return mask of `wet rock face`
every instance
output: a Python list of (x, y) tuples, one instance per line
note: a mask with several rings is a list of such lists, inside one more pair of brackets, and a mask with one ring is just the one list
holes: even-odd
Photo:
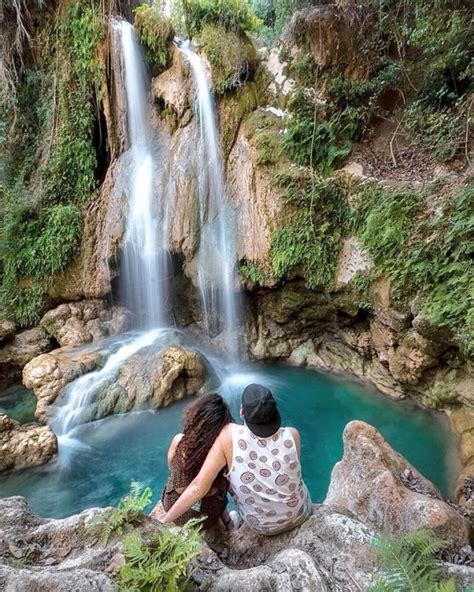
[(57, 451), (57, 443), (55, 435), (48, 426), (41, 426), (33, 424), (27, 424), (23, 425), (2, 414), (0, 417), (0, 471), (11, 469), (19, 469), (42, 464), (53, 458)]
[(22, 368), (31, 360), (37, 356), (52, 349), (51, 339), (43, 329), (39, 328), (33, 328), (14, 335), (10, 330), (2, 343), (0, 340), (0, 388), (4, 388), (18, 381), (21, 376)]
[(459, 512), (445, 502), (437, 489), (400, 455), (391, 448), (376, 429), (360, 420), (348, 423), (344, 431), (344, 454), (342, 460), (334, 466), (328, 491), (324, 504), (346, 508), (362, 521), (378, 530), (390, 534), (405, 533), (427, 528), (436, 536), (448, 541), (451, 547), (456, 549), (468, 544), (468, 523)]
[(119, 370), (118, 375), (97, 398), (97, 409), (91, 410), (94, 419), (115, 413), (124, 413), (128, 411), (142, 409), (157, 409), (179, 400), (187, 396), (196, 395), (204, 385), (205, 377), (205, 368), (201, 358), (196, 352), (176, 347), (158, 348), (151, 346), (142, 350), (125, 361)]
[(104, 301), (95, 299), (63, 304), (52, 310), (48, 311), (40, 321), (40, 326), (62, 346), (78, 346), (110, 336), (116, 335), (125, 331), (130, 326), (131, 313), (122, 306), (109, 306)]
[(26, 387), (33, 390), (37, 398), (37, 404), (35, 414), (39, 421), (45, 422), (51, 417), (51, 407), (67, 385), (80, 376), (93, 370), (102, 363), (103, 357), (98, 351), (82, 350), (77, 351), (72, 348), (59, 348), (49, 353), (38, 356), (29, 362), (23, 370), (23, 383)]

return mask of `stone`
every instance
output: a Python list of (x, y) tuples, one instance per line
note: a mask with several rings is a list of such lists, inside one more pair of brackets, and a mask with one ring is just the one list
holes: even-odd
[(20, 469), (42, 464), (52, 459), (57, 454), (57, 440), (52, 430), (47, 426), (41, 426), (34, 424), (21, 424), (5, 415), (0, 413), (0, 471), (12, 469)]
[(364, 251), (357, 237), (353, 236), (343, 240), (341, 250), (339, 255), (336, 282), (336, 287), (341, 287), (346, 285), (359, 273), (370, 270), (373, 266), (373, 263)]
[(165, 71), (153, 79), (151, 89), (152, 95), (156, 101), (160, 101), (164, 103), (165, 107), (171, 108), (180, 120), (188, 109), (192, 108), (194, 100), (194, 87), (192, 83), (192, 78), (189, 67), (182, 54), (176, 46), (172, 44), (171, 65)]
[(49, 337), (42, 328), (37, 327), (17, 334), (11, 339), (0, 346), (0, 388), (4, 388), (18, 381), (21, 377), (21, 373), (24, 366), (31, 360), (42, 353), (50, 351), (53, 346)]
[(8, 319), (0, 318), (0, 344), (14, 336), (16, 330), (16, 326), (14, 322)]
[(197, 394), (204, 384), (205, 376), (205, 368), (200, 355), (196, 352), (173, 346), (157, 350), (152, 346), (139, 352), (127, 360), (120, 369), (118, 381), (119, 385), (126, 391), (128, 400), (133, 401), (133, 407), (144, 407), (146, 402), (153, 408), (158, 408), (164, 406), (188, 396)]
[(130, 326), (131, 313), (125, 308), (121, 306), (109, 306), (104, 300), (93, 299), (63, 304), (47, 312), (40, 321), (40, 326), (59, 343), (60, 347), (69, 346), (78, 346), (124, 332)]
[(26, 388), (33, 390), (37, 399), (37, 404), (35, 414), (40, 421), (46, 422), (51, 417), (51, 407), (66, 386), (76, 378), (93, 370), (103, 362), (103, 355), (96, 350), (78, 350), (66, 347), (57, 349), (49, 353), (40, 355), (29, 362), (23, 369), (23, 383)]
[[(290, 580), (296, 581), (300, 573), (303, 582), (312, 582), (316, 589), (338, 589), (350, 592), (368, 589), (373, 582), (376, 561), (374, 549), (371, 542), (376, 533), (344, 510), (338, 508), (319, 505), (313, 505), (313, 515), (299, 527), (279, 535), (268, 537), (257, 534), (244, 525), (225, 539), (225, 547), (228, 551), (226, 560), (227, 570), (217, 571), (211, 581), (209, 589), (218, 591), (233, 590), (229, 583), (238, 579), (242, 578), (244, 589), (250, 592), (252, 583), (261, 582), (265, 585), (252, 590), (313, 590), (312, 586), (304, 587), (288, 587)], [(289, 557), (287, 568), (283, 559)], [(273, 588), (280, 583), (281, 588)], [(298, 572), (298, 564), (302, 570)]]
[(462, 514), (445, 502), (437, 489), (400, 455), (392, 449), (375, 428), (361, 421), (352, 421), (345, 428), (343, 437), (344, 443), (343, 459), (334, 466), (329, 487), (324, 504), (345, 508), (365, 523), (387, 534), (400, 534), (428, 528), (435, 536), (445, 539), (452, 548), (458, 548), (468, 543), (468, 525)]
[(318, 571), (317, 567), (309, 554), (296, 549), (288, 549), (275, 555), (268, 563), (251, 568), (240, 570), (225, 568), (219, 572), (219, 575), (207, 590), (214, 592), (227, 592), (236, 589), (236, 578), (238, 578), (238, 589), (242, 592), (254, 592), (258, 590), (269, 590), (276, 592), (289, 592), (293, 590), (307, 590), (313, 592), (325, 592), (326, 586)]
[(417, 384), (426, 370), (437, 365), (437, 350), (434, 344), (414, 331), (411, 330), (404, 335), (400, 344), (389, 359), (389, 368), (391, 373), (395, 379), (402, 383)]

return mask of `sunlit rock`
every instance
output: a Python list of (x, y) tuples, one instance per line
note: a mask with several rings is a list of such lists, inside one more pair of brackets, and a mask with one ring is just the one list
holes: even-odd
[(23, 370), (23, 384), (28, 388), (33, 390), (37, 399), (37, 404), (35, 414), (40, 421), (45, 421), (50, 418), (52, 405), (68, 384), (78, 377), (95, 369), (103, 361), (103, 357), (97, 350), (77, 350), (73, 348), (59, 348), (49, 353), (38, 356), (29, 362)]
[(344, 429), (344, 454), (342, 460), (336, 464), (333, 470), (325, 504), (345, 508), (353, 513), (357, 518), (383, 532), (390, 534), (400, 534), (427, 528), (435, 535), (445, 540), (454, 548), (459, 548), (469, 542), (467, 522), (458, 511), (444, 501), (438, 490), (398, 453), (394, 451), (375, 428), (361, 421), (352, 421)]
[(0, 471), (11, 469), (18, 469), (43, 464), (52, 458), (57, 453), (57, 443), (56, 438), (52, 430), (47, 426), (41, 426), (34, 424), (22, 424), (13, 420), (6, 415), (0, 414)]
[(85, 300), (83, 301), (63, 304), (47, 312), (40, 321), (40, 326), (44, 328), (49, 335), (53, 336), (60, 346), (77, 346), (109, 336), (116, 335), (125, 331), (129, 327), (131, 315), (128, 310), (120, 306), (110, 306), (102, 300)]

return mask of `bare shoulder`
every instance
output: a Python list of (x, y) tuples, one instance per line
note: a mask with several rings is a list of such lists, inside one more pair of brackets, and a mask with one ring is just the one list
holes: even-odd
[(172, 446), (177, 446), (183, 437), (183, 434), (181, 433), (179, 433), (175, 435), (172, 440), (171, 443)]
[(297, 447), (299, 448), (301, 443), (301, 439), (299, 431), (296, 428), (290, 427), (289, 430), (292, 435)]

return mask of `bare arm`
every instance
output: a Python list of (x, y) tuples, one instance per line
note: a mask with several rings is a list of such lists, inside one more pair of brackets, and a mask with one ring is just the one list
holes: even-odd
[(173, 522), (192, 507), (195, 503), (201, 500), (209, 491), (215, 479), (219, 473), (226, 465), (226, 458), (222, 441), (222, 432), (214, 443), (206, 458), (206, 459), (199, 473), (184, 491), (176, 502), (165, 515), (161, 520), (164, 523)]

